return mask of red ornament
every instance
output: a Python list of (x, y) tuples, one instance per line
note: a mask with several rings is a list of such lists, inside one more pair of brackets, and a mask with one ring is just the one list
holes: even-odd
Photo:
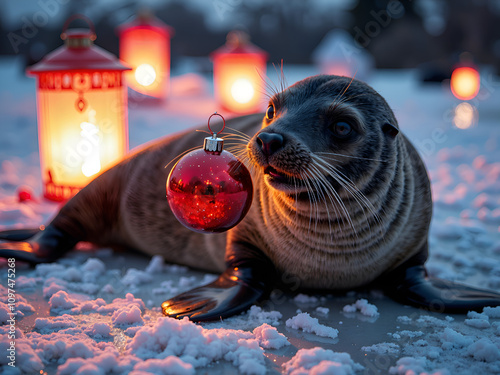
[(30, 188), (26, 187), (19, 187), (17, 193), (18, 191), (18, 201), (20, 202), (24, 202), (29, 201), (33, 199), (33, 193)]
[[(173, 213), (182, 224), (191, 230), (202, 233), (213, 232), (223, 232), (233, 227), (241, 221), (249, 210), (252, 201), (253, 189), (251, 177), (247, 168), (231, 153), (223, 150), (223, 139), (216, 137), (225, 128), (225, 119), (219, 114), (213, 113), (208, 120), (208, 127), (213, 136), (205, 138), (203, 148), (191, 152), (180, 159), (172, 169), (168, 177), (166, 189), (168, 202)], [(215, 115), (221, 116), (224, 123), (223, 127), (217, 134), (210, 129), (210, 119)]]

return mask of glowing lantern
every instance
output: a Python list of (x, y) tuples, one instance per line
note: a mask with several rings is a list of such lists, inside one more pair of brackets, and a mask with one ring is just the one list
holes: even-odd
[(170, 39), (173, 33), (173, 29), (149, 13), (143, 11), (133, 20), (120, 26), (118, 29), (120, 41), (120, 58), (132, 67), (132, 71), (126, 73), (127, 83), (129, 87), (139, 93), (159, 99), (165, 99), (169, 83), (170, 73)]
[(263, 104), (262, 95), (263, 88), (262, 79), (265, 75), (266, 69), (267, 54), (263, 51), (248, 41), (248, 37), (244, 34), (239, 32), (232, 32), (228, 34), (226, 44), (215, 51), (211, 55), (214, 66), (214, 84), (215, 96), (220, 105), (226, 110), (236, 113), (250, 113), (260, 110)]
[[(27, 70), (28, 74), (36, 76), (38, 81), (37, 96), (39, 144), (42, 177), (44, 185), (44, 196), (49, 199), (61, 201), (69, 198), (105, 169), (122, 158), (128, 149), (128, 133), (127, 100), (125, 88), (123, 84), (123, 71), (129, 69), (111, 54), (92, 44), (96, 37), (92, 23), (84, 16), (72, 16), (66, 21), (61, 37), (66, 43), (46, 56), (38, 63)], [(82, 18), (88, 22), (90, 29), (66, 29), (75, 18)]]
[(450, 83), (451, 91), (458, 99), (463, 100), (469, 100), (474, 98), (478, 94), (480, 87), (480, 76), (477, 70), (471, 67), (459, 67), (454, 70), (451, 77)]

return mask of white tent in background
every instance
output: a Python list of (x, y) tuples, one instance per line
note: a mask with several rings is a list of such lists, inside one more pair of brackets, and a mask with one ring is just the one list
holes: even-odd
[(370, 73), (374, 65), (374, 60), (370, 53), (356, 43), (353, 37), (346, 31), (342, 29), (333, 29), (325, 36), (313, 52), (312, 57), (313, 62), (319, 67), (322, 73), (353, 77), (355, 75), (356, 79), (367, 80)]

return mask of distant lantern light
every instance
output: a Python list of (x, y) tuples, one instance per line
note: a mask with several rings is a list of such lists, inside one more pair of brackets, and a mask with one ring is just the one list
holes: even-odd
[(134, 69), (130, 72), (126, 73), (127, 84), (131, 89), (144, 95), (158, 99), (166, 99), (168, 90), (170, 77), (170, 39), (173, 34), (173, 28), (167, 25), (147, 11), (142, 11), (133, 20), (119, 26), (118, 31), (120, 42), (120, 58)]
[(480, 87), (480, 77), (479, 72), (475, 69), (471, 67), (459, 67), (454, 70), (451, 77), (450, 84), (451, 90), (455, 97), (461, 100), (470, 100), (474, 98), (478, 94)]
[(263, 94), (261, 93), (263, 86), (262, 80), (266, 72), (267, 53), (249, 42), (247, 35), (241, 32), (232, 31), (228, 34), (226, 44), (213, 52), (211, 56), (214, 66), (214, 91), (217, 102), (225, 109), (232, 112), (241, 114), (254, 112), (260, 110), (263, 104)]
[[(71, 197), (101, 172), (122, 158), (128, 150), (128, 132), (127, 99), (123, 78), (123, 72), (129, 69), (110, 53), (92, 44), (96, 37), (93, 24), (84, 16), (76, 15), (69, 18), (63, 28), (62, 38), (66, 44), (45, 56), (42, 60), (27, 70), (28, 75), (36, 76), (38, 81), (37, 94), (39, 146), (44, 195), (48, 199), (62, 201)], [(70, 23), (77, 18), (84, 19), (89, 25), (90, 29), (67, 29)]]

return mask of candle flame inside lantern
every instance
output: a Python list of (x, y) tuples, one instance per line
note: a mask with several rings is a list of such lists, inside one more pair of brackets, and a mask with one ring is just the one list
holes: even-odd
[(231, 95), (235, 101), (242, 104), (250, 102), (254, 96), (254, 90), (253, 86), (249, 80), (244, 78), (240, 78), (235, 81), (231, 87)]
[(134, 75), (137, 82), (141, 85), (146, 87), (152, 85), (155, 81), (157, 76), (154, 67), (149, 64), (140, 64), (136, 69)]
[(480, 86), (480, 76), (477, 70), (470, 67), (461, 67), (454, 70), (451, 77), (450, 84), (451, 90), (454, 95), (459, 99), (464, 100), (469, 100), (474, 98), (478, 94)]

